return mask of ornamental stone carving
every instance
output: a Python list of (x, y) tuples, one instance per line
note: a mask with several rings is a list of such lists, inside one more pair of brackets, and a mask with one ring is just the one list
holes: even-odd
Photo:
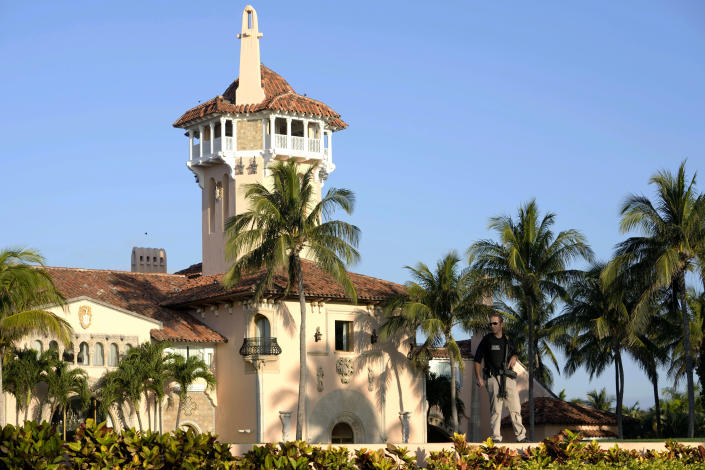
[(370, 392), (374, 390), (374, 375), (372, 367), (368, 367), (368, 391), (370, 391)]
[(318, 392), (323, 392), (324, 388), (323, 380), (324, 374), (324, 372), (323, 367), (319, 366), (317, 370), (317, 388)]
[(197, 410), (197, 405), (195, 401), (189, 396), (187, 396), (184, 400), (182, 407), (183, 412), (185, 416), (192, 416)]
[(351, 380), (354, 373), (354, 367), (352, 359), (343, 357), (336, 360), (336, 371), (340, 378), (342, 384), (348, 384)]

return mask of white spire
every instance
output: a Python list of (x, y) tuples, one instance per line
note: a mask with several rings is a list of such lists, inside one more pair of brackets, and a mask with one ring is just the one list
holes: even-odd
[(242, 17), (242, 32), (238, 36), (241, 42), (239, 78), (239, 83), (236, 92), (236, 105), (245, 104), (256, 104), (261, 102), (266, 98), (261, 83), (260, 55), (259, 46), (259, 38), (263, 36), (258, 29), (257, 13), (252, 6), (248, 5), (244, 9)]

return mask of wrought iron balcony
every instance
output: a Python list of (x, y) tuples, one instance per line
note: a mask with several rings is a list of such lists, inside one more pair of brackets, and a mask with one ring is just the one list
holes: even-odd
[(281, 347), (277, 344), (277, 339), (273, 337), (255, 337), (253, 338), (245, 338), (239, 351), (240, 355), (245, 356), (279, 355), (282, 351)]

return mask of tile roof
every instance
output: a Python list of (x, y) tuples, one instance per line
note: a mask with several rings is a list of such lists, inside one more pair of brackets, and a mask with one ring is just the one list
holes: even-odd
[[(549, 397), (537, 397), (534, 402), (535, 418), (535, 424), (588, 425), (616, 425), (616, 414), (600, 410), (587, 406), (564, 401), (557, 398)], [(528, 423), (528, 401), (522, 403), (521, 410), (522, 420)], [(637, 420), (628, 416), (623, 416), (623, 421), (625, 425), (631, 423), (636, 423)], [(502, 421), (502, 425), (511, 425), (510, 417), (505, 417)]]
[[(168, 306), (183, 306), (208, 301), (230, 298), (242, 298), (251, 296), (257, 284), (264, 275), (264, 270), (243, 276), (240, 283), (236, 286), (231, 288), (224, 288), (221, 282), (223, 274), (204, 276), (191, 280), (195, 286), (169, 296), (163, 305)], [(308, 260), (302, 260), (302, 268), (304, 280), (304, 290), (307, 297), (311, 298), (346, 301), (350, 300), (345, 293), (342, 287), (327, 273)], [(355, 287), (357, 296), (359, 302), (377, 302), (404, 291), (404, 286), (395, 283), (355, 273), (349, 272), (349, 277)], [(264, 292), (269, 295), (280, 296), (284, 294), (288, 278), (287, 274), (282, 270), (274, 276), (271, 287)], [(293, 297), (298, 296), (297, 289), (293, 286), (288, 296)]]
[[(473, 357), (471, 349), (471, 339), (461, 340), (456, 341), (460, 349), (461, 355), (464, 359), (472, 359)], [(431, 357), (434, 359), (448, 359), (447, 349), (443, 348), (430, 348)]]
[(164, 328), (151, 330), (151, 337), (159, 342), (163, 340), (195, 342), (225, 342), (226, 338), (211, 329), (195, 318), (185, 312), (170, 310), (159, 305), (169, 296), (187, 287), (191, 281), (188, 277), (180, 275), (149, 273), (139, 273), (109, 270), (47, 267), (46, 271), (50, 274), (55, 284), (67, 299), (85, 296), (162, 322)]
[(265, 110), (274, 111), (286, 111), (323, 117), (331, 128), (343, 129), (347, 127), (346, 123), (340, 119), (340, 115), (327, 105), (311, 98), (297, 94), (289, 84), (279, 75), (265, 66), (261, 64), (262, 83), (266, 99), (257, 104), (235, 105), (235, 96), (239, 82), (238, 78), (220, 95), (187, 111), (172, 125), (176, 127), (185, 127), (193, 120), (217, 113), (251, 113)]

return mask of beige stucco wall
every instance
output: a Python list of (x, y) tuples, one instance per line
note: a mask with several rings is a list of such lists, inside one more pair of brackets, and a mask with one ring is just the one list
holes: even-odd
[[(262, 158), (258, 156), (237, 158), (235, 168), (235, 178), (233, 179), (230, 171), (230, 167), (224, 163), (203, 168), (202, 213), (202, 249), (203, 273), (206, 275), (223, 273), (227, 270), (230, 264), (226, 259), (224, 249), (226, 239), (223, 231), (225, 222), (228, 217), (245, 212), (249, 207), (244, 193), (246, 185), (257, 183), (270, 184), (271, 178), (265, 176), (264, 163)], [(212, 198), (213, 185), (217, 182), (223, 183), (223, 199)], [(320, 181), (314, 181), (314, 203), (320, 201), (322, 187)], [(310, 168), (309, 164), (301, 163), (302, 170)], [(213, 211), (208, 210), (213, 204)]]
[[(399, 412), (409, 412), (409, 442), (424, 442), (426, 428), (422, 376), (411, 369), (404, 353), (390, 343), (370, 345), (370, 335), (378, 320), (363, 307), (330, 303), (323, 305), (307, 303), (307, 329), (308, 373), (304, 438), (312, 442), (328, 442), (333, 424), (339, 421), (348, 422), (355, 432), (357, 441), (382, 442), (387, 440), (402, 441), (402, 427)], [(218, 388), (219, 404), (216, 419), (216, 431), (224, 441), (248, 443), (258, 439), (256, 402), (258, 391), (255, 368), (238, 353), (244, 337), (254, 337), (254, 319), (257, 314), (267, 316), (271, 326), (271, 335), (276, 338), (283, 352), (263, 365), (259, 376), (261, 387), (261, 440), (277, 442), (284, 438), (280, 412), (291, 413), (288, 439), (294, 439), (295, 433), (299, 370), (299, 303), (286, 301), (280, 304), (264, 304), (249, 308), (236, 304), (231, 309), (224, 305), (215, 310), (205, 309), (203, 321), (229, 338), (229, 342), (218, 346), (215, 359), (219, 382)], [(354, 321), (353, 352), (334, 351), (334, 320)], [(343, 383), (335, 367), (339, 358), (351, 359), (354, 372), (347, 383)], [(320, 342), (315, 342), (314, 335), (318, 327), (323, 335)], [(322, 371), (322, 391), (319, 391), (318, 368)]]

